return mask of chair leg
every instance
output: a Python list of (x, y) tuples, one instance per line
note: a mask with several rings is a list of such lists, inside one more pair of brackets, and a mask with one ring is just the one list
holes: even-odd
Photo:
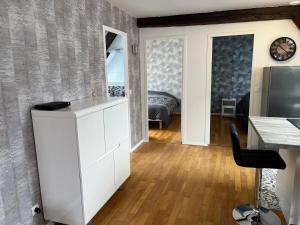
[(255, 225), (259, 225), (260, 223), (260, 214), (261, 198), (261, 194), (262, 176), (262, 170), (261, 168), (257, 168), (256, 171), (256, 185), (255, 202), (255, 208), (254, 210), (256, 215), (253, 216), (254, 223)]
[(235, 208), (232, 213), (233, 217), (235, 220), (237, 224), (244, 225), (281, 225), (281, 222), (279, 218), (275, 213), (270, 210), (260, 207), (261, 203), (261, 195), (262, 173), (262, 169), (257, 169), (256, 172), (256, 185), (255, 202), (255, 206), (248, 204), (241, 205)]
[(260, 203), (261, 199), (261, 193), (262, 177), (262, 170), (261, 168), (257, 168), (256, 171), (256, 194), (255, 205), (257, 209), (260, 207), (261, 201)]

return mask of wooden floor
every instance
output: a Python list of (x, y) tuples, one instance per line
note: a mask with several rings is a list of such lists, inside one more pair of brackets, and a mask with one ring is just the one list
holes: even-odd
[(231, 123), (235, 123), (237, 127), (239, 134), (242, 148), (247, 147), (247, 130), (248, 129), (243, 126), (242, 119), (239, 117), (234, 118), (228, 117), (215, 116), (211, 116), (211, 145), (221, 146), (226, 147), (230, 147), (231, 145), (231, 141), (229, 131), (229, 126)]
[[(237, 167), (233, 160), (230, 147), (222, 147), (214, 145), (207, 147), (193, 146), (177, 144), (180, 140), (180, 122), (178, 118), (168, 128), (160, 131), (151, 127), (150, 134), (150, 142), (143, 145), (131, 155), (131, 176), (124, 184), (122, 190), (115, 193), (109, 201), (93, 219), (90, 225), (234, 225), (235, 223), (232, 217), (232, 209), (242, 203), (254, 203), (255, 169)], [(217, 126), (225, 132), (226, 125), (219, 122), (212, 125), (217, 132)], [(229, 145), (224, 135), (222, 143)], [(277, 212), (281, 217), (283, 215)]]
[[(231, 123), (235, 123), (239, 132), (242, 147), (247, 147), (247, 129), (243, 126), (241, 118), (237, 117), (237, 118), (226, 117), (216, 116), (211, 116), (211, 142), (210, 144), (215, 146), (230, 147), (231, 143), (230, 135), (228, 130)], [(152, 142), (170, 143), (174, 143), (181, 144), (181, 119), (180, 115), (173, 115), (171, 123), (168, 125), (164, 125), (162, 129), (159, 129), (159, 125), (158, 122), (153, 121), (149, 123), (149, 140)]]
[(173, 115), (172, 118), (171, 123), (168, 125), (163, 125), (163, 129), (159, 129), (159, 125), (158, 122), (154, 121), (149, 122), (149, 140), (152, 142), (172, 143), (176, 143), (180, 144), (181, 142), (181, 116), (179, 115)]
[(229, 148), (212, 146), (208, 147), (191, 146), (178, 144), (167, 143), (149, 142), (140, 147), (141, 148), (132, 154), (131, 165), (132, 171), (131, 176), (125, 183), (122, 191), (118, 191), (101, 210), (90, 223), (94, 225), (210, 225), (229, 225), (234, 224), (231, 214), (232, 208), (241, 203), (253, 202), (254, 196), (254, 169), (242, 168), (235, 165)]

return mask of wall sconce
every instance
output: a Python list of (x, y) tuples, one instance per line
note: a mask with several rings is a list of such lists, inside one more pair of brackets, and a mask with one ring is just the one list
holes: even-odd
[(138, 53), (138, 44), (133, 44), (132, 47), (132, 53), (135, 57)]

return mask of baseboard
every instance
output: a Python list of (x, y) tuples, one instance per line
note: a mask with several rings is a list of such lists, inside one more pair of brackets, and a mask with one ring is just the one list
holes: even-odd
[(173, 115), (180, 116), (181, 116), (181, 112), (173, 112)]
[(203, 146), (205, 147), (209, 145), (202, 142), (190, 141), (183, 141), (182, 144), (187, 145)]
[[(222, 116), (222, 114), (220, 113), (211, 113), (211, 116)], [(235, 114), (235, 117), (242, 117), (245, 115), (238, 113), (240, 114)], [(224, 116), (224, 117), (228, 117), (228, 116)], [(231, 116), (229, 116), (229, 117), (233, 117)]]
[(133, 152), (137, 150), (144, 142), (144, 140), (141, 140), (141, 141), (137, 143), (133, 148), (132, 146), (131, 152)]
[(221, 113), (211, 113), (212, 116), (221, 116)]
[(55, 223), (53, 222), (47, 222), (46, 225), (55, 225)]

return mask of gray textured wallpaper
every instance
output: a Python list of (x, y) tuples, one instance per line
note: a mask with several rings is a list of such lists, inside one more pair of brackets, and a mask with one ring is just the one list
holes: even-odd
[(167, 92), (173, 95), (179, 99), (181, 99), (183, 64), (183, 54), (184, 44), (183, 39), (179, 38), (170, 38), (166, 39), (155, 39), (146, 41), (146, 62), (147, 68), (148, 86), (148, 90), (158, 91), (162, 91)]
[[(1, 80), (0, 87), (0, 225), (43, 225), (43, 216), (38, 216), (33, 220), (31, 214), (31, 206), (37, 202), (41, 204), (39, 184), (30, 111), (30, 107), (35, 104), (55, 100), (72, 100), (85, 97), (90, 95), (91, 82), (100, 82), (98, 93), (103, 96), (106, 92), (105, 83), (102, 26), (104, 24), (121, 30), (128, 33), (128, 47), (138, 42), (138, 29), (135, 24), (136, 20), (117, 8), (102, 0), (0, 0), (0, 76)], [(132, 144), (135, 144), (142, 139), (141, 126), (141, 114), (139, 56), (133, 56), (129, 51), (129, 67), (130, 87), (133, 91), (131, 102)]]
[(212, 83), (211, 106), (211, 113), (221, 113), (221, 106), (222, 98), (237, 98), (237, 105), (242, 98), (250, 91), (252, 67), (253, 47), (254, 35), (237, 35), (235, 36), (231, 36), (217, 37), (213, 38), (213, 52), (212, 75)]

